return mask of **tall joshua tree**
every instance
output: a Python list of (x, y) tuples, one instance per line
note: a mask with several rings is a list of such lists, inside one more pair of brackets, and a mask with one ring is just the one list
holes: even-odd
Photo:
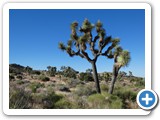
[[(85, 19), (81, 27), (80, 26), (78, 30), (78, 22), (73, 22), (71, 25), (71, 36), (69, 41), (68, 39), (67, 45), (64, 45), (61, 41), (59, 44), (59, 48), (62, 50), (67, 52), (68, 53), (70, 57), (76, 56), (80, 56), (81, 58), (85, 58), (92, 66), (93, 76), (96, 86), (97, 92), (100, 93), (101, 93), (101, 91), (98, 78), (97, 69), (96, 65), (97, 59), (100, 55), (104, 55), (110, 58), (110, 52), (119, 42), (120, 41), (116, 39), (112, 39), (111, 36), (107, 36), (104, 27), (103, 29), (103, 24), (98, 20), (96, 24), (95, 25), (91, 24), (89, 20)], [(92, 31), (95, 27), (96, 31), (96, 35), (94, 38), (92, 35)], [(102, 51), (102, 50), (107, 46), (105, 45), (110, 45), (106, 50), (103, 54)], [(87, 52), (90, 50), (92, 53), (93, 57), (91, 58)], [(99, 43), (98, 44), (98, 45), (95, 44)], [(96, 47), (97, 46), (99, 47)]]
[(129, 63), (131, 58), (130, 57), (130, 52), (126, 51), (128, 50), (123, 50), (121, 47), (117, 46), (116, 48), (115, 46), (115, 51), (113, 53), (114, 61), (112, 77), (111, 86), (110, 84), (109, 93), (112, 94), (113, 93), (114, 85), (116, 81), (118, 74), (119, 71), (121, 67), (128, 66)]

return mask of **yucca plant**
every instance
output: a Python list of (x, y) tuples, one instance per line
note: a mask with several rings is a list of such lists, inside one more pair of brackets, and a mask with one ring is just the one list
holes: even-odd
[[(97, 69), (96, 65), (97, 59), (100, 55), (106, 56), (108, 58), (113, 58), (110, 52), (119, 42), (117, 39), (112, 39), (111, 36), (107, 36), (106, 33), (105, 28), (104, 30), (103, 25), (99, 19), (95, 25), (91, 23), (88, 19), (85, 19), (81, 26), (80, 26), (78, 30), (78, 22), (76, 22), (76, 21), (71, 24), (71, 31), (70, 40), (69, 40), (67, 45), (65, 45), (61, 42), (59, 43), (59, 47), (62, 51), (66, 51), (71, 57), (76, 56), (80, 56), (81, 58), (85, 58), (88, 62), (92, 64), (93, 77), (96, 85), (97, 92), (100, 93), (101, 93), (101, 91), (98, 78)], [(95, 37), (92, 36), (92, 31), (95, 27), (96, 31), (97, 32)], [(92, 59), (87, 52), (89, 49), (92, 53), (93, 57)], [(108, 44), (109, 46), (103, 54), (102, 51)], [(96, 46), (97, 42), (99, 47), (96, 48), (97, 44)]]
[(122, 48), (118, 46), (119, 47), (115, 47), (115, 50), (113, 54), (114, 58), (114, 63), (113, 68), (112, 79), (111, 84), (109, 89), (109, 93), (112, 94), (114, 89), (114, 85), (116, 81), (118, 74), (119, 71), (121, 67), (129, 66), (128, 65), (131, 59), (130, 54), (131, 53), (126, 50), (123, 50)]

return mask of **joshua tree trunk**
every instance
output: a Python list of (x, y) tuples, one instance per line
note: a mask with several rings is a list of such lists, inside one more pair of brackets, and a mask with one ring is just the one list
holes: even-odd
[(111, 84), (109, 90), (109, 94), (112, 94), (113, 92), (114, 86), (116, 79), (117, 76), (113, 76), (112, 79)]
[(112, 94), (113, 93), (114, 85), (116, 81), (118, 74), (119, 68), (115, 65), (114, 64), (113, 71), (113, 72), (111, 84), (109, 90), (109, 94)]
[(91, 61), (93, 73), (93, 77), (96, 85), (96, 89), (98, 93), (101, 93), (100, 87), (99, 83), (97, 70), (95, 61), (93, 61), (92, 63)]

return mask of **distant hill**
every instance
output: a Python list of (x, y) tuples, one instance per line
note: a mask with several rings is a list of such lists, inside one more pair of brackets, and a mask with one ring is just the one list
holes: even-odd
[(24, 66), (17, 64), (13, 63), (15, 64), (10, 64), (9, 67), (9, 72), (12, 73), (21, 74), (21, 72), (24, 72), (25, 68)]

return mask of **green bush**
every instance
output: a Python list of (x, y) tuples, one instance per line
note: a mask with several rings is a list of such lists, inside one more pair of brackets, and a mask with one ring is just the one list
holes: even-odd
[(91, 73), (87, 73), (81, 72), (83, 73), (80, 73), (79, 79), (83, 81), (87, 81), (85, 82), (90, 81), (94, 81), (93, 77)]
[(49, 81), (50, 79), (50, 78), (43, 75), (42, 75), (38, 77), (40, 78), (39, 79), (45, 82), (45, 81)]
[(39, 105), (40, 104), (42, 108), (38, 108), (41, 109), (52, 109), (56, 108), (56, 104), (55, 106), (56, 102), (58, 102), (61, 98), (62, 100), (63, 96), (55, 94), (52, 90), (52, 92), (47, 91), (47, 92), (38, 93), (32, 94), (32, 98), (34, 106)]
[(72, 109), (73, 107), (72, 108), (72, 103), (68, 100), (65, 98), (63, 98), (61, 99), (55, 103), (55, 108), (60, 109)]
[(20, 85), (24, 84), (25, 82), (22, 80), (16, 80), (16, 83)]
[(45, 95), (44, 99), (43, 97), (44, 108), (51, 109), (55, 108), (55, 103), (64, 97), (60, 95), (58, 95), (56, 94), (52, 92), (53, 93), (47, 93), (49, 94)]
[(115, 91), (114, 94), (115, 95), (116, 95), (124, 101), (128, 99), (128, 100), (135, 101), (136, 101), (136, 99), (137, 93), (130, 90), (131, 89), (126, 88), (122, 88), (120, 89)]
[(80, 84), (81, 81), (76, 79), (70, 78), (66, 80), (66, 82), (69, 87), (70, 88), (74, 88), (75, 87), (79, 84)]
[(140, 80), (136, 81), (136, 82), (135, 86), (138, 87), (143, 86), (144, 88), (145, 84), (145, 80)]
[(37, 88), (43, 87), (41, 88), (45, 87), (43, 86), (45, 85), (37, 82), (34, 82), (30, 84), (29, 87), (32, 91), (34, 94), (36, 92)]
[(102, 80), (103, 80), (107, 82), (111, 80), (112, 75), (111, 74), (113, 73), (104, 72), (103, 74), (102, 72), (101, 79)]
[(79, 96), (87, 96), (97, 93), (95, 88), (92, 88), (92, 86), (86, 85), (77, 85), (76, 89), (75, 89), (74, 93)]
[(145, 80), (142, 78), (138, 78), (134, 77), (129, 80), (133, 83), (135, 83), (135, 87), (144, 87), (145, 85)]
[(89, 106), (94, 109), (107, 108), (109, 108), (108, 103), (106, 101), (104, 96), (100, 94), (94, 94), (88, 97)]
[(78, 72), (72, 68), (68, 66), (68, 67), (63, 66), (59, 69), (61, 69), (61, 72), (58, 72), (65, 77), (72, 78), (76, 79), (76, 76)]
[(101, 84), (101, 90), (105, 92), (107, 92), (109, 89), (108, 85), (104, 84)]
[(24, 91), (24, 90), (23, 88), (19, 88), (15, 86), (14, 87), (10, 87), (9, 92), (9, 108), (12, 109), (27, 109), (31, 108), (31, 102), (32, 100), (30, 95), (31, 93)]
[(90, 103), (88, 103), (90, 108), (97, 109), (121, 109), (123, 104), (121, 99), (119, 97), (105, 93), (106, 94), (94, 94), (88, 97), (88, 102)]
[(117, 96), (111, 95), (109, 99), (110, 101), (109, 108), (112, 109), (121, 109), (123, 107), (123, 103), (121, 99)]
[(41, 74), (41, 72), (37, 70), (34, 70), (30, 73), (34, 74), (39, 75)]

